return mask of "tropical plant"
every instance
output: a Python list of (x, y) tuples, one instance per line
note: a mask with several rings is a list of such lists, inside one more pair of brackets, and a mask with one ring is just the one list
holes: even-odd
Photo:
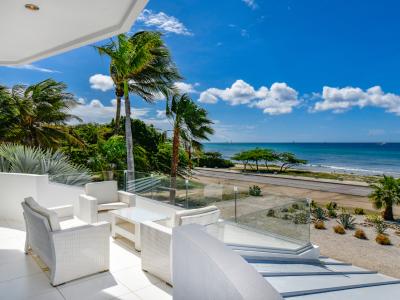
[(249, 187), (249, 194), (252, 196), (262, 196), (261, 188), (259, 186), (255, 185)]
[(73, 185), (82, 185), (91, 181), (88, 170), (84, 167), (78, 165), (72, 164), (64, 154), (58, 151), (53, 152), (49, 149), (45, 150), (41, 148), (5, 143), (0, 145), (0, 172), (36, 174), (48, 174), (53, 181)]
[(376, 218), (373, 223), (374, 225), (375, 230), (377, 234), (384, 234), (386, 231), (388, 227), (388, 226), (382, 218), (380, 217), (381, 218)]
[(328, 216), (331, 218), (335, 218), (337, 217), (337, 213), (336, 210), (329, 208), (327, 211)]
[[(167, 103), (167, 116), (172, 120), (173, 126), (173, 143), (171, 165), (171, 184), (172, 192), (175, 187), (179, 161), (179, 155), (180, 141), (183, 131), (186, 136), (191, 138), (191, 140), (208, 140), (208, 135), (213, 134), (214, 130), (211, 126), (213, 123), (208, 117), (207, 111), (199, 106), (190, 98), (188, 94), (175, 94)], [(174, 197), (173, 192), (170, 197)]]
[[(161, 37), (161, 33), (155, 32), (142, 31), (130, 36), (122, 34), (105, 45), (100, 47), (96, 47), (100, 55), (107, 55), (110, 59), (110, 74), (115, 84), (117, 100), (123, 93), (125, 104), (125, 134), (127, 153), (127, 164), (128, 174), (133, 174), (134, 167), (133, 143), (131, 121), (131, 104), (129, 96), (130, 93), (137, 95), (147, 102), (151, 103), (161, 94), (168, 98), (175, 92), (174, 82), (181, 78)], [(116, 129), (119, 125), (119, 114), (116, 117)]]
[(339, 214), (337, 222), (341, 225), (342, 225), (344, 229), (354, 229), (356, 219), (349, 213), (345, 210), (343, 209), (341, 214)]
[(383, 217), (386, 220), (394, 220), (393, 215), (393, 205), (400, 205), (400, 179), (396, 179), (393, 177), (384, 175), (384, 177), (377, 182), (379, 183), (371, 185), (373, 192), (369, 196), (369, 197), (373, 204), (376, 209), (380, 209), (384, 208)]
[(313, 217), (317, 220), (325, 220), (326, 218), (326, 214), (325, 210), (319, 207), (316, 207), (312, 212)]
[(334, 210), (338, 208), (336, 207), (338, 207), (336, 202), (330, 202), (326, 204), (326, 208), (329, 210)]
[(74, 120), (81, 120), (76, 116), (70, 114), (70, 110), (78, 105), (74, 96), (66, 91), (67, 87), (64, 83), (54, 81), (51, 78), (30, 86), (20, 85), (15, 85), (10, 90), (0, 86), (0, 125), (1, 140), (7, 142), (16, 142), (31, 146), (36, 146), (56, 148), (62, 142), (66, 140), (72, 144), (82, 145), (81, 141), (68, 131), (64, 125), (68, 122)]

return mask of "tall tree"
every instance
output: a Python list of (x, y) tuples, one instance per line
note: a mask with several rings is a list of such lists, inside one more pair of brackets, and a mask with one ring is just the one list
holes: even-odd
[(208, 140), (208, 135), (215, 133), (211, 126), (213, 123), (208, 117), (207, 111), (199, 106), (190, 98), (188, 94), (178, 95), (180, 94), (175, 94), (170, 100), (170, 102), (167, 107), (167, 116), (173, 120), (173, 147), (171, 165), (171, 184), (172, 192), (170, 196), (171, 200), (174, 201), (175, 195), (174, 190), (176, 186), (176, 178), (178, 174), (179, 152), (181, 137), (183, 131), (186, 139), (195, 140)]
[[(134, 169), (133, 144), (131, 122), (131, 104), (129, 96), (130, 93), (137, 95), (147, 102), (151, 103), (161, 94), (168, 98), (175, 91), (174, 82), (181, 78), (175, 66), (172, 61), (171, 56), (161, 37), (161, 34), (157, 32), (142, 31), (130, 36), (123, 34), (112, 40), (107, 44), (100, 47), (96, 47), (100, 55), (107, 55), (110, 59), (110, 72), (119, 96), (122, 88), (125, 104), (125, 134), (127, 153), (127, 167), (130, 180), (134, 178)], [(116, 121), (120, 118), (118, 114)]]
[(80, 120), (77, 116), (70, 114), (70, 110), (79, 104), (71, 93), (66, 92), (67, 87), (64, 83), (54, 81), (51, 78), (30, 86), (20, 85), (16, 85), (9, 89), (1, 88), (0, 91), (0, 121), (8, 123), (7, 133), (2, 136), (3, 140), (8, 141), (22, 143), (26, 145), (35, 146), (50, 147), (54, 148), (60, 144), (63, 140), (67, 140), (71, 143), (78, 144), (82, 144), (64, 125), (73, 119)]
[(375, 208), (379, 209), (384, 208), (383, 217), (386, 220), (393, 220), (393, 205), (400, 205), (400, 180), (394, 178), (390, 176), (385, 176), (379, 180), (377, 184), (371, 185), (373, 192), (369, 196)]

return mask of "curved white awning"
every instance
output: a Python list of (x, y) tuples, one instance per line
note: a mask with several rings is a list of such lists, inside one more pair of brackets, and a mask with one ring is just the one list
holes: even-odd
[(25, 64), (86, 45), (130, 30), (131, 26), (149, 0), (28, 0), (24, 1), (18, 0), (0, 0), (0, 65), (12, 65)]

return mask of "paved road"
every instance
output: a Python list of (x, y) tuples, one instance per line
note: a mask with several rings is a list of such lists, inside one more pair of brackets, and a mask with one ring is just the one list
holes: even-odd
[(243, 181), (276, 185), (307, 189), (345, 194), (359, 196), (367, 196), (371, 191), (370, 187), (366, 187), (346, 184), (321, 182), (304, 180), (300, 179), (292, 179), (273, 177), (269, 177), (257, 175), (233, 173), (209, 170), (205, 170), (197, 169), (195, 172), (196, 174), (211, 177)]

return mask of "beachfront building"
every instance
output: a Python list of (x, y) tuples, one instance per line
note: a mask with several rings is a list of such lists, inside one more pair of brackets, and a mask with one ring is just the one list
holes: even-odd
[[(248, 185), (230, 181), (208, 182), (197, 180), (178, 180), (174, 188), (170, 187), (171, 178), (158, 174), (135, 174), (134, 179), (124, 174), (113, 174), (103, 182), (84, 176), (87, 182), (77, 184), (76, 177), (83, 178), (78, 174), (37, 175), (18, 173), (0, 173), (0, 299), (172, 299), (344, 299), (377, 299), (384, 295), (385, 299), (398, 299), (400, 288), (399, 280), (328, 258), (320, 256), (318, 245), (310, 243), (310, 200), (268, 194), (258, 197), (248, 194)], [(26, 63), (100, 40), (128, 30), (147, 2), (139, 0), (110, 1), (36, 1), (29, 3), (8, 0), (0, 2), (0, 36), (5, 43), (0, 50), (0, 64), (7, 65)]]

